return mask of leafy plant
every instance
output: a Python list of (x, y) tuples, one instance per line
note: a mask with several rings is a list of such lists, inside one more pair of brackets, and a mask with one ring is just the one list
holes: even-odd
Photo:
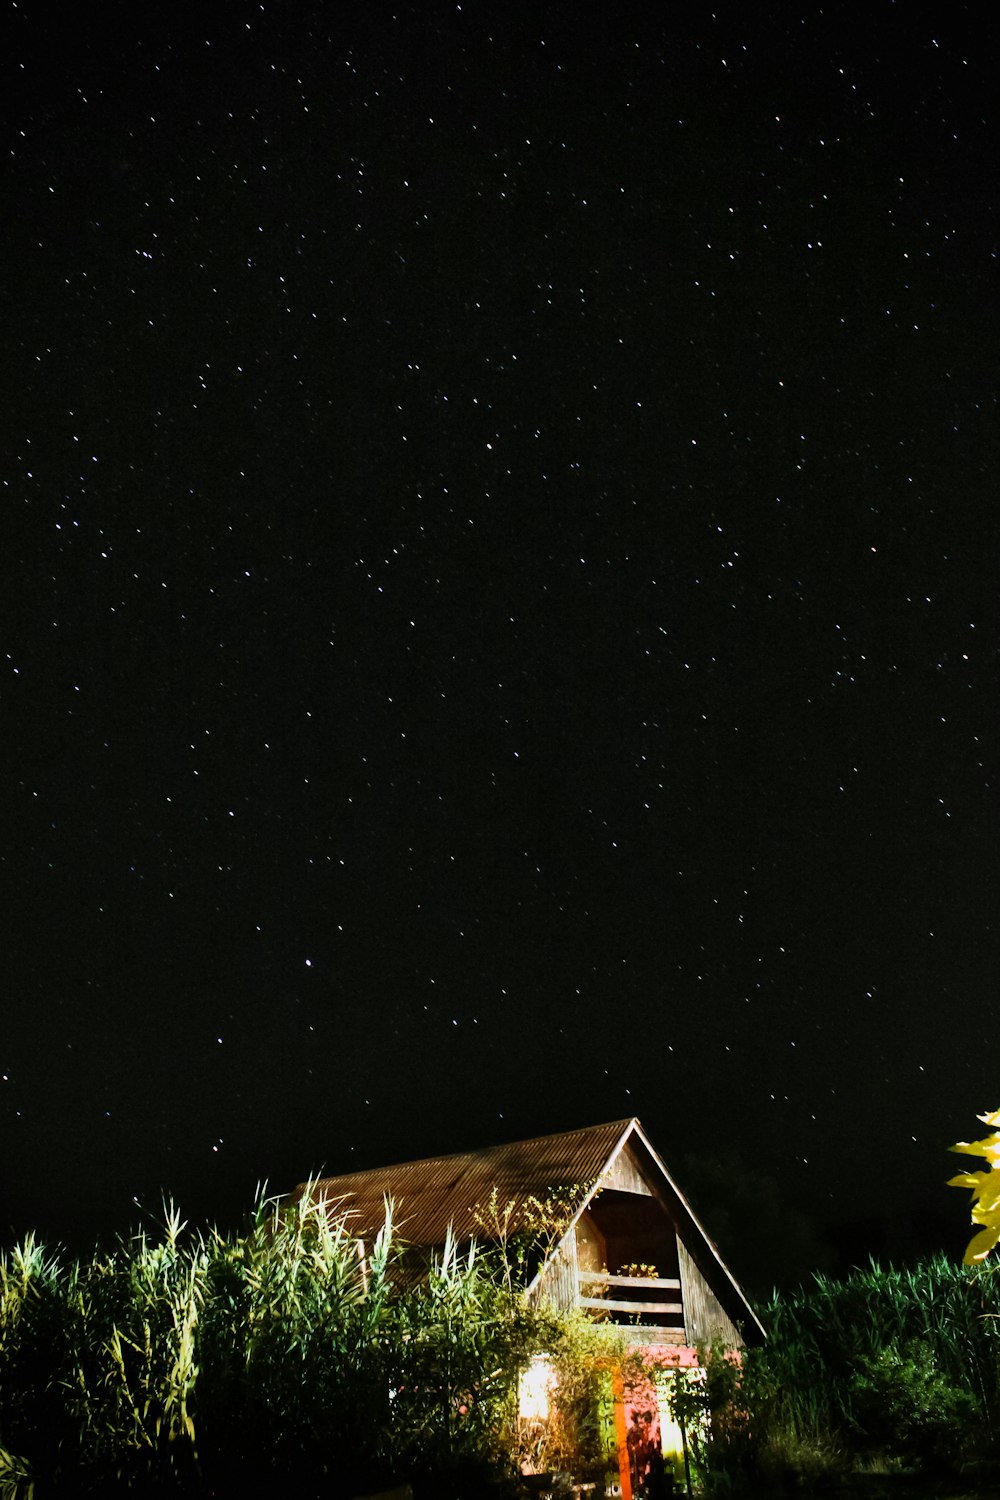
[(950, 1465), (956, 1456), (956, 1440), (977, 1421), (978, 1411), (972, 1392), (951, 1380), (940, 1368), (933, 1347), (923, 1340), (913, 1340), (883, 1350), (861, 1363), (853, 1378), (853, 1419), (866, 1446), (908, 1463), (924, 1466)]
[[(340, 1205), (323, 1200), (312, 1185), (291, 1205), (260, 1196), (247, 1234), (192, 1233), (170, 1207), (159, 1235), (141, 1234), (83, 1262), (62, 1262), (31, 1237), (0, 1261), (0, 1496), (23, 1500), (35, 1485), (45, 1494), (172, 1489), (185, 1492), (242, 1493), (268, 1471), (299, 1490), (335, 1481), (352, 1494), (399, 1477), (435, 1476), (435, 1492), (468, 1494), (489, 1475), (513, 1474), (519, 1450), (518, 1377), (533, 1355), (550, 1348), (569, 1360), (574, 1325), (542, 1301), (530, 1306), (504, 1247), (459, 1246), (453, 1235), (420, 1276), (396, 1231), (391, 1201), (375, 1243), (361, 1248)], [(539, 1202), (535, 1237), (553, 1232), (555, 1208)]]
[(526, 1288), (538, 1270), (548, 1259), (564, 1235), (577, 1206), (590, 1190), (585, 1183), (552, 1188), (543, 1198), (533, 1194), (501, 1202), (498, 1190), (494, 1187), (488, 1199), (473, 1209), (473, 1219), (479, 1229), (483, 1250), (493, 1269), (501, 1275), (510, 1292)]
[(856, 1461), (877, 1462), (891, 1458), (925, 1467), (949, 1463), (953, 1469), (974, 1468), (997, 1457), (996, 1424), (1000, 1395), (1000, 1282), (980, 1268), (966, 1268), (940, 1255), (911, 1268), (886, 1268), (874, 1263), (839, 1281), (821, 1277), (792, 1296), (776, 1294), (759, 1311), (768, 1333), (767, 1345), (744, 1354), (747, 1400), (760, 1450), (827, 1454), (831, 1468), (843, 1467), (851, 1453)]
[[(966, 1250), (964, 1258), (966, 1264), (976, 1264), (984, 1260), (1000, 1240), (1000, 1171), (996, 1170), (1000, 1164), (1000, 1131), (994, 1130), (991, 1135), (975, 1143), (959, 1142), (949, 1148), (954, 1152), (983, 1158), (988, 1163), (988, 1171), (962, 1172), (948, 1180), (948, 1185), (971, 1189), (973, 1198), (971, 1217), (978, 1230)], [(984, 1124), (1000, 1127), (1000, 1110), (977, 1116)]]

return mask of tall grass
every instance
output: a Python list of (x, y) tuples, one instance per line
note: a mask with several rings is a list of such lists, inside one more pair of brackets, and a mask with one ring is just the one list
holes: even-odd
[(65, 1295), (72, 1275), (31, 1234), (8, 1255), (0, 1256), (0, 1474), (0, 1496), (9, 1497), (30, 1493), (33, 1467), (26, 1454), (41, 1454), (64, 1414), (61, 1393), (53, 1389), (50, 1378), (53, 1367), (66, 1368), (71, 1340)]
[(880, 1373), (909, 1361), (929, 1380), (958, 1393), (988, 1447), (995, 1440), (1000, 1392), (1000, 1282), (992, 1270), (964, 1268), (940, 1256), (912, 1268), (886, 1268), (874, 1264), (839, 1281), (817, 1276), (813, 1285), (794, 1296), (777, 1295), (760, 1311), (769, 1335), (768, 1347), (748, 1361), (769, 1383), (775, 1419), (791, 1431), (804, 1437), (822, 1430), (863, 1439), (873, 1437), (869, 1394)]
[(462, 1252), (452, 1239), (419, 1279), (407, 1265), (388, 1203), (383, 1228), (363, 1259), (343, 1214), (308, 1191), (291, 1207), (260, 1199), (248, 1234), (236, 1237), (188, 1231), (172, 1208), (158, 1237), (139, 1234), (113, 1251), (84, 1261), (60, 1260), (31, 1238), (0, 1259), (0, 1497), (109, 1490), (238, 1493), (270, 1472), (287, 1486), (350, 1494), (398, 1476), (437, 1475), (436, 1492), (446, 1494), (446, 1475), (462, 1469), (510, 1470), (517, 1449), (516, 1378), (531, 1355), (552, 1343), (554, 1318), (534, 1309), (472, 1248)]
[[(395, 1231), (391, 1202), (381, 1232), (362, 1258), (346, 1217), (309, 1190), (291, 1206), (260, 1199), (245, 1235), (190, 1231), (171, 1207), (158, 1235), (138, 1234), (111, 1251), (78, 1262), (49, 1251), (32, 1236), (0, 1258), (0, 1500), (111, 1491), (242, 1494), (270, 1476), (292, 1492), (351, 1495), (401, 1477), (425, 1481), (429, 1493), (471, 1500), (484, 1475), (512, 1474), (518, 1457), (517, 1380), (531, 1356), (543, 1352), (558, 1364), (562, 1408), (543, 1436), (546, 1460), (582, 1473), (601, 1470), (608, 1441), (598, 1413), (609, 1366), (626, 1369), (626, 1354), (608, 1329), (527, 1304), (503, 1246), (460, 1248), (451, 1236), (434, 1260), (415, 1266)], [(708, 1355), (705, 1382), (675, 1381), (706, 1494), (793, 1493), (806, 1482), (863, 1465), (983, 1475), (1000, 1466), (1000, 1281), (992, 1270), (956, 1266), (940, 1256), (908, 1270), (870, 1266), (838, 1282), (822, 1276), (797, 1294), (777, 1294), (759, 1310), (769, 1336), (765, 1347), (745, 1352), (742, 1365)]]
[(0, 1259), (0, 1498), (170, 1489), (179, 1493), (244, 1494), (269, 1474), (295, 1490), (350, 1495), (402, 1476), (433, 1484), (432, 1494), (471, 1496), (484, 1477), (512, 1473), (517, 1459), (517, 1378), (533, 1354), (554, 1351), (569, 1365), (577, 1342), (573, 1320), (527, 1304), (502, 1245), (485, 1252), (448, 1240), (441, 1254), (417, 1266), (396, 1232), (389, 1202), (380, 1234), (362, 1255), (344, 1214), (310, 1190), (290, 1205), (259, 1197), (248, 1231), (239, 1237), (189, 1230), (170, 1207), (158, 1236), (142, 1233), (89, 1260), (63, 1260), (30, 1238)]
[(993, 1476), (1000, 1464), (1000, 1282), (995, 1271), (955, 1265), (941, 1255), (911, 1268), (887, 1268), (874, 1263), (840, 1280), (817, 1275), (812, 1285), (793, 1294), (777, 1293), (757, 1310), (769, 1336), (765, 1347), (745, 1352), (741, 1370), (709, 1355), (710, 1380), (693, 1394), (703, 1408), (705, 1441), (699, 1454), (708, 1493), (766, 1492), (776, 1496), (823, 1477), (871, 1468), (935, 1475)]

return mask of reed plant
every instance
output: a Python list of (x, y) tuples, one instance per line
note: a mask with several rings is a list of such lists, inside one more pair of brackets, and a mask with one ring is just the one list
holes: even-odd
[(449, 1237), (442, 1252), (418, 1269), (395, 1231), (392, 1202), (376, 1240), (362, 1250), (344, 1213), (309, 1188), (291, 1205), (260, 1196), (247, 1233), (191, 1232), (169, 1206), (159, 1235), (139, 1234), (108, 1251), (77, 1262), (48, 1253), (32, 1236), (0, 1260), (0, 1498), (95, 1492), (240, 1494), (268, 1473), (296, 1489), (352, 1494), (398, 1477), (437, 1476), (435, 1489), (443, 1495), (456, 1475), (510, 1473), (517, 1458), (517, 1378), (529, 1359), (556, 1339), (560, 1319), (544, 1308), (532, 1308), (500, 1262)]
[[(790, 1431), (802, 1435), (825, 1431), (875, 1441), (867, 1413), (871, 1388), (889, 1368), (909, 1366), (937, 1384), (939, 1398), (946, 1388), (963, 1395), (959, 1405), (973, 1416), (985, 1450), (994, 1445), (1000, 1392), (1000, 1284), (992, 1270), (965, 1268), (940, 1255), (912, 1268), (886, 1268), (873, 1263), (838, 1281), (818, 1276), (813, 1285), (792, 1296), (777, 1295), (761, 1310), (769, 1335), (767, 1349), (748, 1358), (770, 1377), (776, 1418)], [(966, 1440), (955, 1443), (956, 1451), (969, 1448)]]
[[(399, 1478), (423, 1479), (433, 1493), (472, 1496), (483, 1477), (514, 1473), (518, 1455), (517, 1378), (534, 1355), (545, 1353), (556, 1371), (561, 1397), (545, 1438), (547, 1463), (598, 1472), (609, 1442), (599, 1416), (612, 1370), (627, 1370), (627, 1354), (607, 1327), (527, 1301), (507, 1244), (460, 1246), (451, 1235), (438, 1255), (418, 1263), (395, 1229), (395, 1206), (387, 1201), (381, 1233), (362, 1253), (342, 1209), (308, 1189), (291, 1205), (260, 1196), (245, 1234), (191, 1231), (169, 1205), (158, 1234), (142, 1233), (81, 1261), (49, 1251), (32, 1235), (0, 1258), (0, 1500), (100, 1492), (241, 1494), (269, 1475), (297, 1491), (350, 1495)], [(705, 1381), (675, 1382), (706, 1494), (774, 1494), (862, 1465), (983, 1474), (1000, 1460), (1000, 1281), (986, 1265), (956, 1266), (941, 1256), (908, 1269), (872, 1265), (838, 1281), (818, 1275), (811, 1286), (758, 1307), (769, 1341), (735, 1363), (720, 1351), (704, 1351)]]
[(0, 1495), (5, 1499), (30, 1493), (36, 1466), (42, 1465), (52, 1434), (64, 1429), (67, 1420), (60, 1391), (52, 1389), (50, 1374), (54, 1368), (66, 1366), (71, 1337), (67, 1321), (65, 1297), (70, 1271), (31, 1234), (9, 1253), (0, 1253)]
[(757, 1310), (768, 1336), (765, 1346), (747, 1351), (736, 1365), (719, 1350), (702, 1351), (708, 1379), (679, 1389), (694, 1436), (693, 1453), (706, 1494), (785, 1494), (864, 1470), (904, 1471), (927, 1477), (995, 1477), (1000, 1463), (1000, 1283), (991, 1269), (957, 1265), (940, 1255), (908, 1269), (871, 1264), (838, 1281), (821, 1275), (796, 1293), (777, 1293)]
[(175, 1208), (167, 1206), (162, 1235), (153, 1241), (144, 1231), (114, 1253), (70, 1266), (63, 1289), (68, 1334), (68, 1362), (59, 1381), (76, 1436), (77, 1461), (84, 1474), (107, 1474), (129, 1483), (163, 1471), (185, 1482), (196, 1466), (195, 1430), (191, 1407), (198, 1371), (196, 1353), (199, 1317), (205, 1300), (209, 1254), (200, 1234), (184, 1239), (185, 1226)]

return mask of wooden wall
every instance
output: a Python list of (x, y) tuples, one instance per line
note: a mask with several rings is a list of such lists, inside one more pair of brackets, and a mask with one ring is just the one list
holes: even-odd
[(743, 1338), (724, 1310), (682, 1242), (678, 1239), (678, 1253), (687, 1340), (690, 1345), (720, 1341), (729, 1348), (743, 1348)]
[(555, 1306), (564, 1310), (577, 1305), (579, 1292), (578, 1269), (575, 1228), (569, 1231), (550, 1260), (536, 1289), (535, 1297), (545, 1297)]
[(653, 1197), (652, 1189), (641, 1172), (633, 1154), (626, 1143), (613, 1160), (607, 1172), (600, 1180), (600, 1186)]

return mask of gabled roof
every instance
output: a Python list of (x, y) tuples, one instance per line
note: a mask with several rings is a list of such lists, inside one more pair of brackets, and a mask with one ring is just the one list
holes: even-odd
[[(395, 1228), (409, 1244), (428, 1247), (443, 1244), (449, 1224), (460, 1243), (484, 1235), (478, 1215), (487, 1205), (494, 1188), (501, 1208), (514, 1203), (510, 1227), (514, 1231), (521, 1227), (529, 1198), (543, 1198), (557, 1189), (574, 1188), (580, 1201), (567, 1204), (570, 1215), (583, 1207), (590, 1190), (635, 1122), (628, 1119), (554, 1135), (442, 1157), (420, 1160), (320, 1179), (314, 1189), (347, 1213), (350, 1232), (370, 1242), (384, 1222), (385, 1198), (392, 1197), (398, 1216)], [(295, 1193), (300, 1196), (306, 1184), (300, 1184)]]
[[(763, 1330), (746, 1297), (635, 1117), (562, 1133), (464, 1153), (397, 1164), (318, 1180), (313, 1189), (346, 1217), (348, 1232), (370, 1243), (384, 1223), (386, 1197), (394, 1200), (396, 1233), (412, 1247), (429, 1248), (443, 1245), (449, 1226), (460, 1244), (490, 1237), (481, 1217), (495, 1189), (500, 1211), (512, 1205), (508, 1223), (509, 1233), (528, 1227), (529, 1199), (543, 1199), (558, 1192), (567, 1218), (567, 1230), (575, 1224), (613, 1168), (626, 1142), (640, 1166), (652, 1192), (664, 1204), (688, 1253), (731, 1316), (763, 1337)], [(293, 1195), (298, 1198), (308, 1185), (301, 1183)]]

